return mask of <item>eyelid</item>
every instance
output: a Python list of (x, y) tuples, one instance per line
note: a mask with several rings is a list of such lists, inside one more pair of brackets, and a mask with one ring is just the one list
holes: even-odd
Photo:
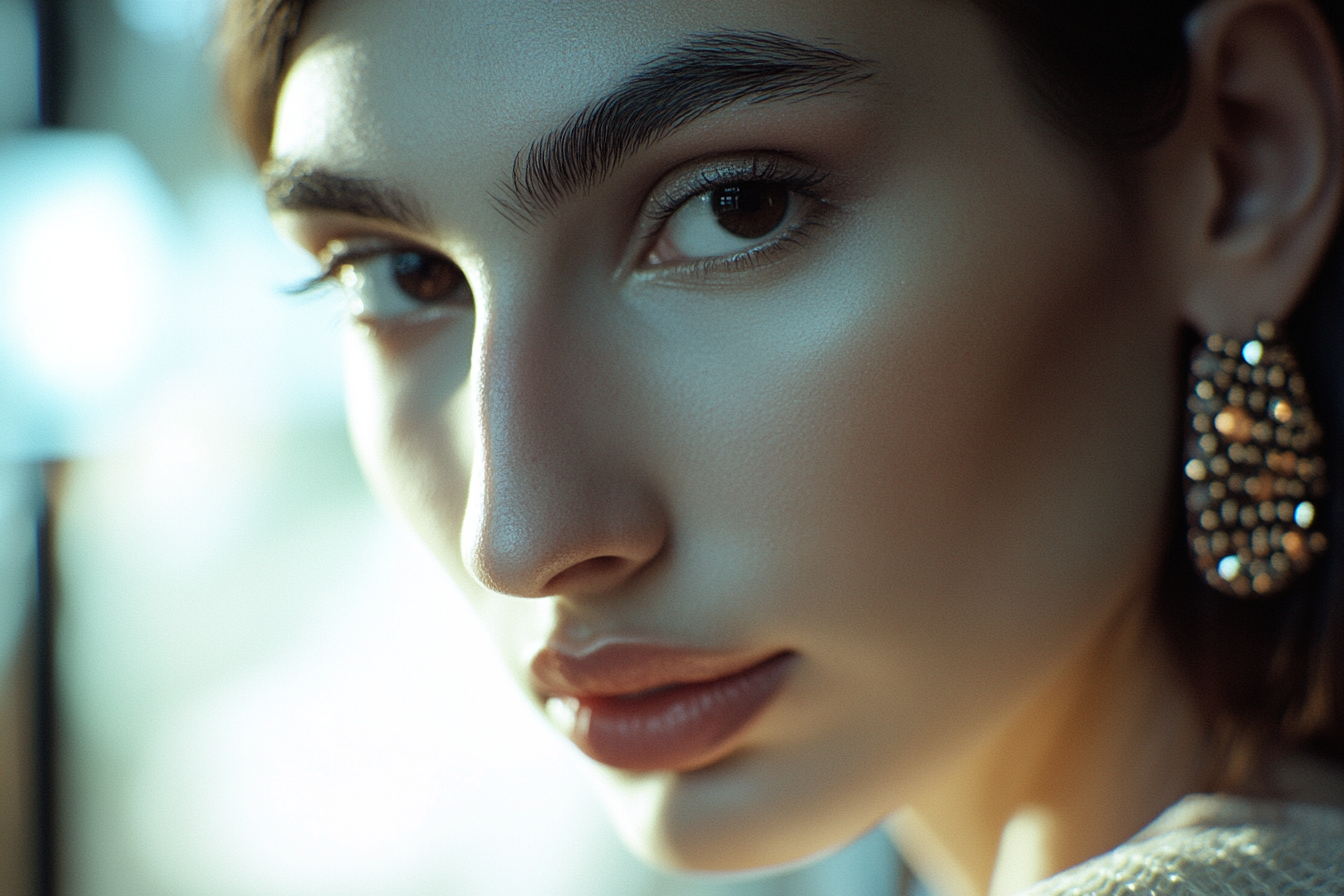
[(351, 306), (348, 310), (348, 319), (372, 334), (390, 334), (454, 316), (462, 307), (456, 303), (425, 300), (423, 305), (409, 296), (404, 300), (419, 306), (395, 313), (370, 310), (354, 296), (365, 284), (365, 275), (357, 275), (357, 280), (345, 281), (343, 270), (368, 262), (377, 262), (381, 259), (390, 265), (392, 256), (403, 254), (436, 256), (457, 271), (455, 293), (467, 283), (461, 268), (445, 252), (404, 240), (373, 237), (333, 240), (316, 253), (321, 269), (317, 275), (289, 290), (289, 294), (301, 296), (336, 285), (348, 291)]
[[(646, 200), (636, 243), (639, 249), (630, 272), (643, 277), (661, 277), (691, 274), (702, 275), (739, 269), (767, 261), (770, 252), (787, 248), (826, 224), (835, 207), (819, 187), (832, 176), (822, 169), (782, 153), (756, 152), (739, 156), (687, 163), (664, 178)], [(805, 200), (809, 206), (786, 234), (734, 254), (697, 259), (689, 263), (649, 266), (643, 263), (670, 218), (691, 200), (707, 191), (743, 182), (763, 182), (782, 185)]]
[(748, 157), (732, 158), (685, 166), (665, 179), (651, 194), (643, 215), (650, 234), (692, 198), (706, 191), (742, 182), (766, 182), (780, 184), (801, 195), (817, 199), (813, 190), (830, 176), (817, 167), (785, 157), (754, 154)]
[(423, 252), (427, 254), (443, 254), (435, 250), (417, 247), (407, 242), (370, 238), (366, 239), (333, 240), (327, 243), (316, 255), (321, 269), (316, 275), (284, 290), (290, 295), (303, 296), (313, 293), (336, 282), (342, 268), (383, 255), (401, 252)]

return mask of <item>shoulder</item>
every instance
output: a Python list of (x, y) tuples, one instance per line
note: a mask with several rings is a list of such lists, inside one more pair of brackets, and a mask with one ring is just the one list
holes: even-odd
[(1126, 894), (1150, 896), (1279, 896), (1283, 894), (1344, 894), (1344, 809), (1297, 803), (1218, 796), (1195, 795), (1180, 801), (1133, 839), (1110, 852), (1061, 873), (1027, 890), (1022, 896), (1104, 896)]

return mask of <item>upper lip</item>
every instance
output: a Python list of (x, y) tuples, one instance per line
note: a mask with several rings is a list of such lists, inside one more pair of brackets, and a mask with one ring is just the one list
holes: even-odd
[(537, 652), (530, 665), (534, 685), (542, 697), (585, 698), (628, 696), (670, 686), (714, 681), (747, 670), (785, 651), (775, 650), (764, 652), (724, 651), (670, 646), (646, 642), (612, 641), (577, 653), (550, 645)]

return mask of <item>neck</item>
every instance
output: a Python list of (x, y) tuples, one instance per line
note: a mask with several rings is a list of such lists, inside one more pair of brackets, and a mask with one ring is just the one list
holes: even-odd
[(1148, 617), (1146, 600), (1129, 600), (1124, 611), (1056, 671), (1030, 699), (892, 820), (890, 826), (905, 856), (936, 891), (947, 896), (1005, 896), (1124, 842), (1184, 794), (1200, 788), (1209, 775), (1210, 755), (1198, 711)]

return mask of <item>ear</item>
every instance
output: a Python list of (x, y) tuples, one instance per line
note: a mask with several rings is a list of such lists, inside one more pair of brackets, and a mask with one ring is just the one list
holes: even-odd
[(1259, 320), (1279, 320), (1288, 315), (1313, 278), (1338, 224), (1344, 168), (1344, 85), (1338, 51), (1329, 28), (1311, 0), (1209, 0), (1186, 23), (1191, 61), (1187, 106), (1174, 134), (1157, 153), (1168, 157), (1153, 170), (1159, 182), (1151, 196), (1178, 230), (1176, 235), (1183, 286), (1180, 311), (1201, 332), (1248, 337)]

